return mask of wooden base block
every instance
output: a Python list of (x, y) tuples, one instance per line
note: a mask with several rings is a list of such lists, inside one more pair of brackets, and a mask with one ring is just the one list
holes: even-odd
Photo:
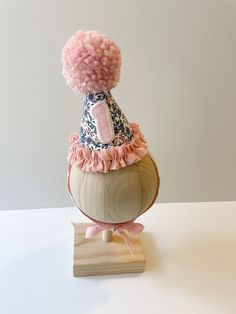
[(124, 242), (124, 240), (119, 234), (113, 234), (112, 242), (106, 242), (101, 239), (101, 235), (91, 238), (85, 240), (85, 235), (87, 226), (92, 224), (78, 223), (74, 224), (75, 229), (74, 250), (74, 258), (73, 273), (75, 277), (86, 276), (115, 274), (130, 273), (143, 272), (145, 267), (145, 258), (141, 243), (139, 236), (130, 236), (132, 246), (134, 255), (131, 254), (127, 246)]

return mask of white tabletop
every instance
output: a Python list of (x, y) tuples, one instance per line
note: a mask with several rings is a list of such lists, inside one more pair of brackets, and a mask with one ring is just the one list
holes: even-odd
[(74, 208), (43, 209), (11, 211), (0, 211), (0, 314), (76, 314), (85, 313), (136, 314), (140, 313), (181, 314), (236, 314), (236, 202), (218, 202), (216, 203), (194, 203), (160, 204), (156, 205), (137, 220), (145, 225), (145, 230), (142, 235), (142, 239), (147, 261), (146, 271), (141, 274), (133, 274), (76, 278), (72, 277), (73, 231), (71, 221), (84, 222), (88, 220)]

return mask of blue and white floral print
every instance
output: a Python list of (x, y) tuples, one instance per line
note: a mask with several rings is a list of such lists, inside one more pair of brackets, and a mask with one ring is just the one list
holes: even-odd
[[(81, 119), (80, 137), (79, 144), (92, 150), (98, 150), (105, 149), (109, 148), (113, 146), (119, 146), (123, 144), (128, 143), (132, 140), (133, 135), (128, 121), (115, 101), (110, 92), (104, 93), (105, 92), (100, 92), (95, 94), (87, 94), (86, 99), (84, 104), (82, 120)], [(113, 124), (115, 136), (112, 142), (107, 144), (104, 144), (99, 141), (97, 136), (97, 132), (94, 119), (90, 113), (90, 108), (98, 102), (104, 100), (105, 100), (109, 107)]]

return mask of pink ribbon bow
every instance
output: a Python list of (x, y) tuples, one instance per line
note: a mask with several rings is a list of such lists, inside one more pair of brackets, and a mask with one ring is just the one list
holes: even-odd
[(121, 235), (125, 242), (131, 254), (134, 255), (134, 254), (130, 238), (127, 232), (132, 234), (135, 235), (139, 234), (143, 231), (144, 227), (142, 224), (138, 223), (131, 222), (116, 224), (104, 223), (100, 223), (100, 222), (93, 225), (88, 226), (86, 232), (85, 238), (89, 238), (93, 237), (97, 235), (101, 232), (105, 230), (110, 230), (115, 233), (115, 232)]

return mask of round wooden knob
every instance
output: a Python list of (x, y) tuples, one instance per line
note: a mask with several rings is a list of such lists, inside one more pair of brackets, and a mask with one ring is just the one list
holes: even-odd
[(71, 193), (76, 205), (88, 216), (98, 221), (108, 223), (121, 223), (133, 220), (147, 210), (152, 205), (156, 198), (159, 186), (159, 178), (158, 171), (154, 162), (148, 153), (146, 154), (143, 159), (136, 163), (119, 170), (113, 170), (106, 173), (88, 173), (80, 171), (76, 166), (72, 166), (69, 181)]

